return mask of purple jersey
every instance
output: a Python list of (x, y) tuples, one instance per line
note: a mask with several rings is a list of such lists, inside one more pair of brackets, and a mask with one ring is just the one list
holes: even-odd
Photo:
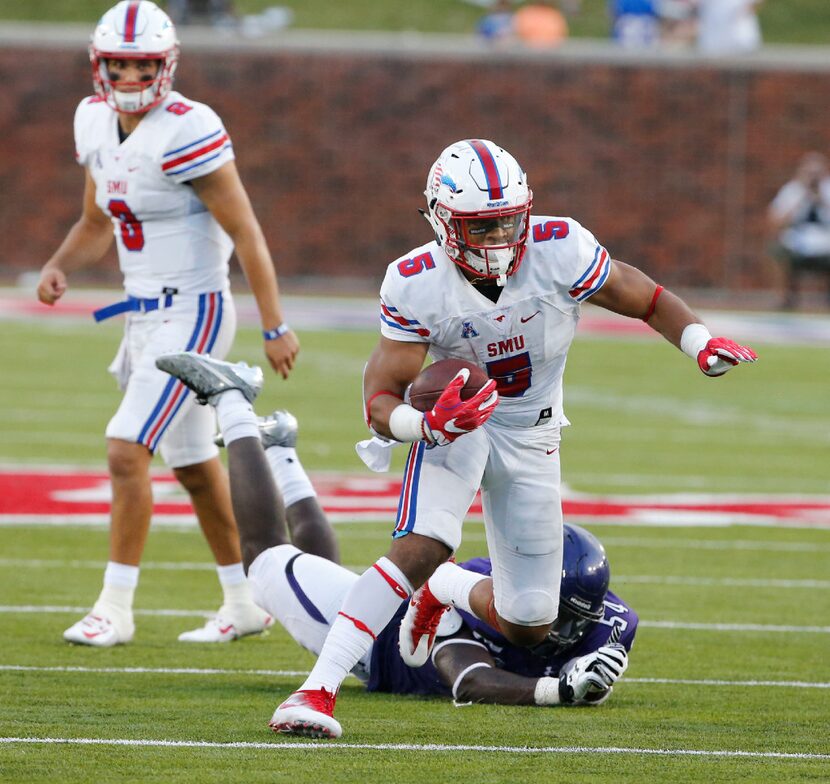
[[(638, 623), (638, 615), (610, 590), (605, 599), (605, 618), (591, 626), (577, 645), (563, 653), (544, 657), (532, 653), (529, 649), (513, 645), (486, 623), (467, 613), (461, 612), (466, 628), (476, 639), (484, 644), (500, 668), (519, 675), (534, 678), (557, 675), (562, 666), (571, 659), (594, 651), (606, 643), (613, 627), (617, 625), (621, 630), (620, 643), (630, 652)], [(380, 691), (392, 693), (451, 696), (450, 689), (443, 684), (431, 660), (419, 668), (410, 668), (401, 659), (398, 647), (398, 629), (408, 604), (404, 601), (393, 618), (374, 643), (371, 660), (371, 673), (367, 688), (371, 691)], [(490, 559), (476, 558), (459, 564), (467, 570), (489, 575), (491, 571)]]

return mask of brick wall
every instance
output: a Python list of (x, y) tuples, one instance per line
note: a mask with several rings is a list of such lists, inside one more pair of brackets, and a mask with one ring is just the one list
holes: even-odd
[[(676, 286), (739, 290), (767, 286), (763, 216), (766, 205), (805, 149), (830, 150), (830, 85), (826, 74), (791, 69), (593, 62), (587, 59), (414, 57), (405, 53), (269, 51), (235, 52), (184, 49), (177, 86), (186, 96), (209, 103), (222, 115), (234, 141), (240, 170), (283, 276), (358, 277), (375, 287), (387, 262), (429, 238), (429, 229), (417, 212), (428, 167), (443, 147), (456, 139), (474, 136), (494, 139), (511, 151), (527, 169), (538, 212), (573, 216), (588, 226), (615, 255)], [(82, 48), (42, 50), (0, 48), (0, 125), (3, 140), (0, 170), (0, 230), (5, 240), (0, 272), (5, 278), (39, 266), (58, 244), (80, 210), (82, 172), (74, 165), (71, 119), (78, 98), (90, 92), (88, 62)], [(118, 279), (112, 259), (101, 272)]]

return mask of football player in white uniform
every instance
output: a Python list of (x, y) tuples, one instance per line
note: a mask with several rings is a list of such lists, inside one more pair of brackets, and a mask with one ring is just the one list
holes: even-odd
[[(450, 604), (487, 622), (513, 644), (531, 646), (544, 640), (557, 616), (562, 559), (559, 445), (561, 427), (567, 424), (562, 407), (562, 376), (583, 301), (588, 300), (615, 312), (643, 320), (695, 360), (705, 374), (718, 377), (739, 363), (755, 361), (754, 351), (725, 338), (714, 338), (687, 305), (637, 269), (612, 259), (591, 233), (570, 217), (531, 216), (532, 196), (524, 171), (510, 154), (490, 141), (474, 139), (455, 143), (443, 151), (429, 172), (426, 187), (427, 216), (436, 238), (389, 265), (381, 290), (381, 337), (364, 373), (367, 421), (375, 433), (398, 442), (411, 442), (392, 546), (352, 587), (307, 681), (276, 710), (270, 726), (277, 731), (338, 737), (342, 729), (333, 716), (334, 699), (343, 679), (393, 616), (402, 596), (413, 596), (400, 628), (400, 655), (412, 667), (427, 661), (441, 615)], [(460, 356), (485, 368), (491, 380), (472, 398), (462, 402), (459, 393), (469, 371), (462, 371), (448, 386), (432, 410), (423, 414), (404, 402), (405, 390), (421, 370), (428, 352), (435, 359)], [(461, 523), (480, 486), (492, 575), (491, 579), (446, 562), (461, 543)], [(381, 470), (385, 461), (370, 450), (368, 462)]]
[(96, 25), (89, 49), (96, 95), (80, 101), (75, 117), (76, 156), (86, 173), (82, 215), (43, 268), (37, 289), (39, 300), (52, 306), (67, 290), (67, 273), (100, 260), (115, 238), (127, 298), (95, 312), (96, 320), (126, 313), (125, 336), (111, 369), (125, 391), (122, 403), (106, 429), (112, 490), (110, 559), (105, 572), (103, 589), (91, 612), (63, 634), (69, 642), (105, 647), (132, 640), (134, 632), (132, 603), (152, 510), (150, 463), (157, 448), (189, 494), (216, 561), (225, 600), (217, 616), (204, 627), (181, 635), (184, 641), (222, 642), (262, 630), (272, 623), (270, 616), (252, 603), (244, 574), (226, 475), (212, 440), (215, 425), (211, 410), (194, 406), (190, 392), (154, 366), (156, 355), (183, 348), (224, 357), (231, 346), (235, 330), (235, 312), (229, 289), (228, 262), (234, 248), (256, 299), (263, 327), (265, 352), (273, 369), (287, 378), (299, 348), (297, 337), (283, 321), (275, 272), (265, 240), (236, 169), (232, 144), (220, 119), (212, 109), (171, 90), (179, 52), (175, 29), (166, 13), (147, 0), (118, 2)]

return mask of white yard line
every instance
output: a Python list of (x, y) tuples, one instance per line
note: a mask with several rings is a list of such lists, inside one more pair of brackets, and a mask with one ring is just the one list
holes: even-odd
[[(806, 626), (784, 625), (749, 624), (706, 623), (675, 621), (642, 620), (638, 621), (641, 628), (675, 629), (697, 631), (786, 633), (819, 633), (830, 634), (830, 626)], [(52, 605), (0, 605), (0, 614), (86, 614), (88, 607)], [(216, 611), (190, 609), (135, 609), (133, 614), (143, 616), (180, 617), (211, 617)]]
[[(89, 611), (89, 607), (48, 605), (2, 605), (0, 609), (0, 614), (85, 614)], [(215, 611), (199, 610), (161, 609), (134, 609), (133, 614), (143, 616), (178, 617), (210, 617), (215, 615)]]
[(89, 745), (164, 748), (237, 749), (257, 749), (286, 752), (297, 750), (305, 752), (316, 751), (327, 751), (334, 752), (346, 750), (425, 752), (472, 752), (510, 754), (588, 754), (609, 755), (618, 754), (672, 756), (688, 756), (800, 760), (821, 760), (830, 759), (830, 754), (783, 752), (727, 750), (640, 748), (634, 747), (584, 747), (578, 746), (546, 747), (428, 744), (358, 744), (335, 741), (305, 742), (275, 740), (271, 742), (220, 742), (153, 739), (56, 738), (52, 737), (42, 738), (0, 737), (0, 744)]
[[(84, 560), (38, 559), (26, 559), (0, 558), (0, 567), (21, 568), (48, 568), (60, 569), (62, 568), (103, 570), (106, 566), (106, 561)], [(186, 571), (203, 571), (216, 572), (215, 564), (204, 562), (158, 562), (148, 561), (141, 564), (141, 570)]]
[[(737, 540), (650, 538), (615, 536), (601, 536), (604, 546), (634, 547), (683, 550), (690, 549), (717, 550), (748, 550), (814, 553), (830, 551), (830, 544), (823, 544), (815, 542), (792, 542)], [(602, 525), (601, 521), (595, 525)]]
[[(111, 667), (55, 666), (14, 665), (0, 665), (0, 672), (28, 672), (94, 674), (139, 674), (223, 676), (286, 677), (294, 678), (308, 676), (308, 671), (256, 669), (190, 668)], [(633, 678), (625, 677), (619, 682), (629, 684), (689, 685), (697, 686), (702, 685), (724, 687), (762, 687), (816, 689), (830, 689), (830, 682), (746, 680), (646, 678)]]
[(783, 625), (750, 624), (707, 623), (644, 620), (639, 620), (639, 626), (643, 628), (651, 628), (677, 630), (732, 632), (794, 633), (819, 633), (830, 634), (830, 626), (805, 626)]
[(757, 578), (718, 578), (675, 576), (649, 575), (615, 575), (612, 580), (616, 583), (703, 586), (746, 587), (786, 589), (830, 589), (830, 580), (765, 579)]
[[(683, 576), (643, 575), (614, 575), (614, 583), (730, 587), (745, 587), (787, 589), (810, 589), (825, 590), (830, 589), (830, 580), (765, 579), (761, 578), (718, 578)], [(103, 570), (107, 563), (103, 561), (87, 560), (31, 559), (0, 558), (0, 567), (31, 569), (80, 569)], [(215, 572), (215, 564), (203, 562), (148, 561), (141, 564), (142, 570), (179, 571), (196, 571)], [(349, 564), (343, 567), (360, 574), (368, 568), (370, 564)]]

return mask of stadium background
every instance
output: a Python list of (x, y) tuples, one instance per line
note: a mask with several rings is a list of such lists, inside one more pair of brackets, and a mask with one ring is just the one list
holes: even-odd
[[(824, 49), (771, 48), (746, 59), (702, 60), (692, 52), (637, 55), (600, 42), (574, 40), (551, 52), (491, 49), (468, 35), (371, 34), (287, 32), (270, 39), (249, 39), (182, 27), (183, 52), (176, 87), (189, 97), (208, 102), (221, 114), (235, 143), (238, 163), (284, 278), (373, 292), (388, 261), (430, 237), (418, 213), (426, 170), (440, 149), (457, 138), (480, 136), (494, 139), (515, 154), (529, 172), (537, 212), (572, 215), (590, 227), (615, 256), (638, 265), (661, 282), (739, 304), (778, 286), (777, 268), (766, 253), (765, 207), (806, 149), (829, 150), (830, 61)], [(0, 30), (0, 75), (3, 81), (0, 120), (5, 152), (0, 181), (3, 197), (0, 231), (14, 249), (0, 260), (0, 280), (40, 267), (79, 213), (82, 174), (73, 164), (71, 117), (79, 97), (91, 92), (86, 48), (89, 24), (52, 28), (5, 23)], [(118, 283), (114, 254), (108, 264), (83, 273), (81, 280)]]

